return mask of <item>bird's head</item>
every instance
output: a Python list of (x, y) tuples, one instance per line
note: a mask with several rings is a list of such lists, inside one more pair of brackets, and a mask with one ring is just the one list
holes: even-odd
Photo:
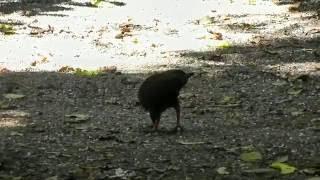
[(192, 72), (190, 73), (184, 73), (184, 78), (180, 79), (182, 80), (182, 86), (184, 86), (188, 81), (190, 77), (194, 75), (194, 73)]
[(195, 74), (192, 72), (190, 73), (186, 73), (186, 75), (187, 79), (188, 79)]

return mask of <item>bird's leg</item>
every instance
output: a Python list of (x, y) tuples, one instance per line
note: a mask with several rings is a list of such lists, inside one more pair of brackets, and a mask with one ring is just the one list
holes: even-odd
[(180, 105), (178, 101), (177, 102), (174, 107), (174, 108), (176, 112), (176, 120), (177, 118), (176, 130), (178, 130), (178, 128), (182, 129), (180, 123)]
[(152, 122), (152, 127), (154, 131), (157, 131), (159, 124), (160, 118), (160, 114), (159, 113), (151, 112), (150, 111), (150, 115)]
[(154, 126), (154, 130), (157, 131), (158, 129), (160, 119), (157, 119), (155, 122)]
[(149, 126), (152, 128), (155, 126), (155, 119), (154, 114), (150, 112), (150, 117), (152, 121), (152, 125)]

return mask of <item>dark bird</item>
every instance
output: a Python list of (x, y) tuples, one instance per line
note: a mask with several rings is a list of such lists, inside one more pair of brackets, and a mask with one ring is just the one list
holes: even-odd
[(166, 109), (172, 107), (175, 109), (177, 122), (176, 129), (181, 128), (180, 123), (180, 106), (178, 98), (180, 90), (186, 84), (188, 80), (194, 73), (186, 73), (181, 70), (170, 70), (163, 72), (154, 74), (147, 78), (142, 84), (138, 92), (138, 96), (140, 103), (144, 109), (148, 111), (150, 115), (152, 122), (153, 129), (156, 131), (158, 128), (161, 115)]

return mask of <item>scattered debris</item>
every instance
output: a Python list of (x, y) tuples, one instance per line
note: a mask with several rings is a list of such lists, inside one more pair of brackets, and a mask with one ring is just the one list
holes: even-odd
[(262, 156), (260, 152), (254, 151), (252, 152), (247, 152), (243, 153), (240, 155), (240, 159), (247, 162), (252, 162), (260, 160), (262, 160)]
[(88, 115), (79, 113), (73, 113), (71, 114), (65, 115), (65, 117), (69, 118), (64, 120), (66, 121), (64, 122), (71, 123), (82, 123), (87, 121), (91, 118)]
[(181, 141), (177, 141), (179, 144), (184, 145), (198, 145), (205, 144), (208, 142), (191, 142)]
[(276, 169), (280, 170), (280, 173), (283, 174), (290, 174), (295, 172), (296, 170), (296, 168), (285, 163), (281, 162), (275, 162), (271, 164), (271, 167)]
[(229, 172), (228, 172), (226, 167), (218, 167), (220, 168), (216, 168), (218, 169), (216, 170), (218, 174), (223, 175), (227, 175), (231, 173)]

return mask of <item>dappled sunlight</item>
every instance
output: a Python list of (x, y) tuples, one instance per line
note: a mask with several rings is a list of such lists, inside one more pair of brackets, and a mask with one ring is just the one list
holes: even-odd
[(271, 70), (282, 73), (293, 75), (309, 74), (310, 75), (320, 75), (320, 63), (312, 62), (307, 62), (303, 63), (288, 63), (282, 64), (268, 65), (264, 67), (267, 70)]
[[(0, 13), (0, 126), (0, 176), (9, 179), (160, 179), (265, 179), (306, 179), (312, 176), (318, 176), (319, 162), (309, 167), (309, 160), (319, 158), (320, 102), (319, 96), (320, 58), (320, 22), (311, 11), (288, 12), (288, 8), (295, 0), (279, 0), (286, 3), (273, 4), (276, 0), (114, 0), (27, 0), (26, 7), (21, 6), (20, 0), (0, 0), (0, 6), (4, 3), (13, 8)], [(270, 168), (274, 162), (280, 162), (296, 169), (288, 174)], [(170, 129), (180, 124), (180, 113), (182, 128)], [(161, 120), (158, 132), (153, 132)], [(167, 70), (172, 70), (162, 74), (156, 74)], [(148, 126), (152, 123), (154, 129)]]
[(22, 127), (26, 126), (26, 120), (30, 115), (30, 114), (24, 111), (13, 110), (9, 110), (7, 111), (1, 111), (0, 114), (0, 128), (4, 128), (5, 127), (9, 128), (14, 127)]
[[(184, 61), (177, 54), (171, 55), (171, 51), (213, 51), (227, 44), (232, 47), (250, 46), (257, 36), (264, 36), (261, 38), (274, 38), (277, 33), (288, 32), (298, 37), (303, 32), (302, 23), (304, 28), (309, 21), (302, 22), (298, 19), (291, 21), (288, 12), (287, 5), (278, 6), (270, 0), (263, 0), (249, 1), (245, 0), (191, 1), (168, 1), (142, 0), (137, 3), (130, 1), (124, 1), (122, 7), (108, 1), (100, 3), (98, 8), (87, 7), (81, 0), (68, 3), (59, 3), (54, 6), (68, 9), (68, 11), (40, 11), (29, 19), (17, 12), (4, 15), (1, 19), (22, 23), (16, 28), (16, 34), (2, 38), (0, 50), (4, 56), (0, 65), (10, 70), (21, 71), (55, 71), (65, 66), (92, 70), (107, 66), (116, 66), (118, 70), (129, 72), (130, 71), (142, 70), (146, 67), (156, 67), (162, 65), (173, 65)], [(277, 36), (277, 38), (286, 38), (291, 35), (287, 33), (284, 37)], [(122, 25), (127, 25), (127, 29), (121, 29)], [(293, 27), (294, 31), (290, 31)]]
[(9, 127), (19, 127), (24, 126), (26, 125), (22, 123), (23, 121), (23, 119), (19, 118), (15, 117), (17, 118), (0, 118), (1, 119), (0, 122), (0, 128)]

